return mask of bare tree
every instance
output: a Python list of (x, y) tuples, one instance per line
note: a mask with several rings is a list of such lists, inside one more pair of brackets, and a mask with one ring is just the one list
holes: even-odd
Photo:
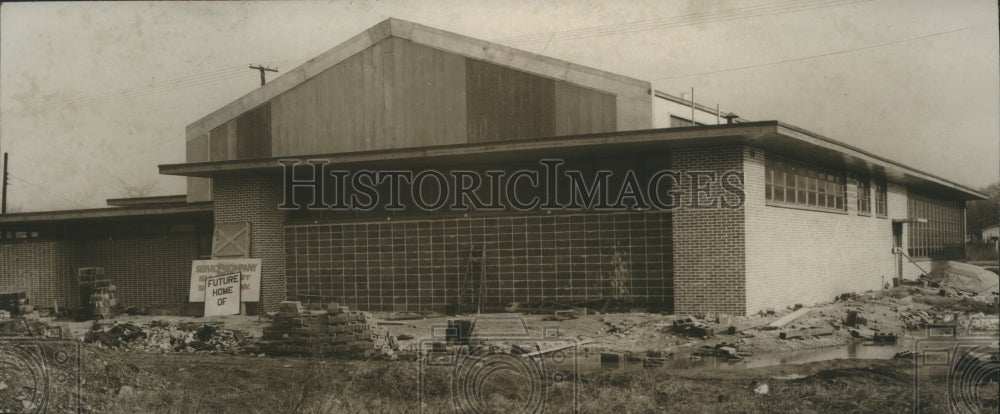
[(989, 197), (985, 200), (977, 200), (967, 203), (967, 231), (973, 234), (988, 226), (993, 225), (1000, 224), (1000, 181), (979, 189), (981, 192)]
[(119, 179), (121, 186), (119, 193), (123, 198), (132, 198), (147, 197), (151, 195), (155, 188), (155, 183), (147, 182), (135, 185), (127, 183), (123, 180)]

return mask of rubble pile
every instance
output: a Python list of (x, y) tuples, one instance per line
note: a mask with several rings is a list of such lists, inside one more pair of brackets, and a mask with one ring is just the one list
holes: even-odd
[(390, 336), (387, 329), (379, 326), (364, 312), (350, 311), (348, 307), (333, 303), (328, 304), (322, 309), (317, 308), (305, 309), (299, 301), (285, 301), (280, 304), (279, 311), (275, 316), (270, 327), (265, 327), (260, 349), (269, 355), (292, 354), (309, 355), (323, 357), (331, 356), (345, 358), (369, 358), (379, 356), (394, 357), (398, 345), (395, 337)]
[(96, 321), (84, 338), (85, 342), (98, 344), (99, 346), (130, 351), (151, 352), (170, 352), (239, 353), (252, 344), (252, 339), (242, 331), (224, 329), (208, 324), (183, 323), (177, 324), (154, 320), (149, 326), (125, 322), (110, 322)]

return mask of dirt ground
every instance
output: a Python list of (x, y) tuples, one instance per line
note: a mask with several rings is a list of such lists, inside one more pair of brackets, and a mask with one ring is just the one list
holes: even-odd
[[(327, 358), (265, 356), (251, 347), (235, 346), (213, 350), (136, 348), (129, 352), (83, 342), (94, 323), (43, 319), (39, 322), (60, 327), (64, 336), (81, 344), (80, 404), (84, 412), (419, 412), (451, 412), (455, 401), (451, 388), (456, 367), (431, 367), (415, 357), (420, 341), (431, 336), (434, 328), (460, 316), (376, 313), (369, 315), (399, 341), (399, 351), (394, 360), (378, 359), (364, 361)], [(893, 333), (903, 345), (924, 336), (926, 324), (951, 323), (962, 333), (977, 331), (997, 335), (997, 308), (990, 291), (977, 296), (935, 287), (904, 286), (886, 290), (843, 296), (837, 300), (805, 308), (796, 319), (771, 330), (768, 325), (796, 311), (788, 308), (751, 316), (630, 313), (589, 314), (561, 318), (553, 314), (509, 313), (487, 317), (524, 321), (531, 337), (541, 337), (545, 329), (576, 341), (586, 353), (617, 352), (682, 359), (711, 354), (725, 345), (747, 360), (791, 351), (833, 349), (854, 342), (872, 343), (872, 335)], [(574, 382), (557, 382), (544, 389), (545, 412), (641, 412), (911, 412), (915, 403), (925, 412), (947, 412), (948, 381), (938, 377), (922, 378), (914, 368), (914, 359), (844, 359), (785, 365), (779, 360), (775, 365), (736, 369), (675, 368), (645, 369), (630, 366), (577, 368)], [(141, 327), (187, 324), (208, 325), (242, 332), (252, 343), (270, 323), (268, 316), (191, 317), (123, 315), (114, 319)], [(518, 376), (501, 373), (491, 378), (488, 386), (480, 390), (485, 412), (515, 412), (536, 387)], [(8, 375), (0, 363), (0, 401), (5, 407), (29, 406), (30, 389)], [(979, 412), (996, 412), (995, 382), (977, 395), (987, 408)], [(690, 318), (708, 332), (678, 332), (673, 322)], [(63, 399), (51, 399), (50, 412), (72, 412)], [(816, 334), (797, 339), (779, 338), (806, 328)]]
[[(102, 349), (86, 348), (83, 367), (82, 412), (95, 413), (181, 413), (198, 412), (269, 413), (382, 413), (455, 412), (451, 389), (452, 371), (426, 372), (414, 361), (350, 361), (284, 357), (263, 357), (198, 354), (153, 355), (138, 353), (118, 353)], [(921, 378), (915, 375), (912, 360), (835, 360), (796, 365), (787, 365), (738, 370), (608, 370), (579, 372), (575, 382), (564, 381), (535, 389), (515, 375), (497, 375), (491, 379), (491, 389), (482, 389), (483, 412), (498, 413), (513, 412), (533, 403), (544, 403), (542, 412), (701, 413), (729, 412), (744, 413), (912, 412), (915, 405), (924, 413), (949, 413), (947, 380), (940, 378)], [(980, 398), (987, 402), (970, 412), (996, 413), (996, 389), (982, 386)], [(532, 391), (544, 391), (540, 399), (532, 400)]]
[[(805, 314), (779, 328), (769, 329), (767, 325), (791, 313), (793, 309), (782, 309), (770, 315), (736, 316), (716, 314), (704, 315), (665, 315), (645, 313), (625, 313), (589, 314), (569, 319), (555, 317), (551, 314), (508, 313), (483, 315), (489, 318), (511, 318), (523, 320), (531, 337), (542, 337), (544, 328), (558, 328), (559, 335), (577, 340), (584, 350), (639, 353), (650, 351), (665, 353), (685, 354), (704, 346), (714, 346), (723, 342), (736, 346), (744, 353), (780, 352), (841, 346), (860, 339), (851, 334), (854, 327), (844, 325), (850, 310), (868, 322), (856, 328), (870, 338), (873, 333), (894, 334), (902, 341), (924, 335), (923, 324), (956, 322), (961, 330), (974, 318), (997, 314), (995, 308), (985, 297), (940, 296), (937, 288), (899, 287), (891, 289), (848, 296), (843, 299), (808, 307)], [(450, 316), (391, 313), (370, 313), (376, 320), (398, 339), (402, 353), (416, 352), (419, 341), (430, 338), (434, 326), (445, 326), (450, 319), (475, 319), (475, 315)], [(147, 326), (154, 321), (181, 323), (218, 324), (228, 329), (246, 332), (250, 337), (259, 338), (269, 322), (268, 316), (222, 316), (199, 318), (174, 316), (120, 315), (114, 320)], [(713, 336), (694, 336), (674, 331), (673, 321), (692, 317), (714, 330)], [(59, 321), (48, 319), (48, 323), (59, 326), (72, 338), (82, 338), (94, 323)], [(789, 333), (806, 328), (831, 328), (831, 334), (793, 339), (779, 339), (780, 333)], [(728, 327), (736, 327), (737, 333), (727, 334)]]

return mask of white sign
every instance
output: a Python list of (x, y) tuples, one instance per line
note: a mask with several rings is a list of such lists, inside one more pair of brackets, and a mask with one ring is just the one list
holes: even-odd
[(206, 278), (206, 288), (204, 299), (205, 303), (204, 316), (227, 315), (240, 314), (240, 309), (241, 277), (240, 273), (228, 274)]
[(239, 272), (242, 276), (240, 297), (243, 302), (255, 302), (260, 301), (261, 259), (228, 259), (198, 260), (192, 261), (192, 274), (189, 295), (189, 302), (203, 302), (206, 296), (205, 287), (205, 280), (210, 277)]

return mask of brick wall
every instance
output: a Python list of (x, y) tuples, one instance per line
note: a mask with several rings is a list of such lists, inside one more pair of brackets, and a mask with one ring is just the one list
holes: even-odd
[(888, 188), (888, 218), (857, 215), (856, 176), (848, 175), (846, 190), (847, 214), (789, 208), (766, 205), (764, 188), (766, 152), (746, 148), (745, 169), (746, 207), (747, 312), (752, 313), (768, 307), (778, 308), (797, 303), (806, 305), (832, 300), (839, 294), (880, 288), (886, 282), (891, 282), (896, 272), (891, 219), (906, 218), (906, 188), (892, 183)]
[(73, 287), (75, 287), (75, 273), (77, 267), (104, 267), (105, 276), (116, 285), (118, 298), (123, 306), (138, 306), (164, 304), (178, 304), (187, 302), (191, 277), (191, 261), (198, 258), (198, 238), (193, 233), (184, 235), (119, 237), (108, 239), (76, 242), (75, 266), (72, 270)]
[(248, 304), (248, 312), (275, 311), (278, 303), (286, 299), (285, 262), (285, 235), (284, 230), (285, 212), (277, 208), (283, 201), (282, 181), (281, 177), (249, 175), (237, 177), (214, 178), (212, 186), (215, 224), (251, 222), (251, 258), (261, 258), (261, 302)]
[[(745, 240), (743, 208), (681, 208), (673, 212), (674, 279), (675, 313), (725, 312), (735, 314), (743, 314), (746, 308), (744, 239)], [(678, 190), (686, 192), (681, 200), (682, 206), (692, 203), (691, 184), (695, 179), (685, 173), (699, 171), (712, 172), (719, 176), (728, 171), (743, 171), (743, 154), (740, 147), (730, 146), (709, 147), (680, 149), (670, 153), (670, 165), (673, 170), (684, 173)], [(726, 193), (717, 180), (709, 185), (710, 197)]]
[(93, 240), (51, 240), (25, 239), (0, 242), (0, 291), (27, 291), (31, 303), (41, 307), (52, 307), (56, 300), (60, 306), (80, 306), (76, 270), (81, 267), (105, 267), (105, 276), (117, 285), (119, 302), (124, 306), (142, 306), (158, 304), (177, 304), (186, 302), (191, 269), (191, 261), (197, 258), (198, 237), (193, 234), (176, 234), (167, 236), (135, 236)]
[(73, 265), (73, 244), (69, 242), (29, 240), (11, 240), (0, 242), (0, 292), (26, 291), (30, 303), (42, 307), (52, 307), (56, 300), (60, 306), (73, 305), (79, 302), (72, 290), (76, 285), (75, 269)]
[(672, 296), (670, 277), (671, 248), (670, 213), (605, 213), (396, 220), (287, 226), (286, 233), (288, 292), (290, 296), (306, 294), (342, 297), (350, 307), (371, 311), (443, 311), (446, 305), (457, 302), (459, 289), (465, 274), (470, 248), (486, 248), (486, 303), (505, 305), (510, 302), (537, 303), (546, 300), (574, 302), (613, 297), (669, 309)]

